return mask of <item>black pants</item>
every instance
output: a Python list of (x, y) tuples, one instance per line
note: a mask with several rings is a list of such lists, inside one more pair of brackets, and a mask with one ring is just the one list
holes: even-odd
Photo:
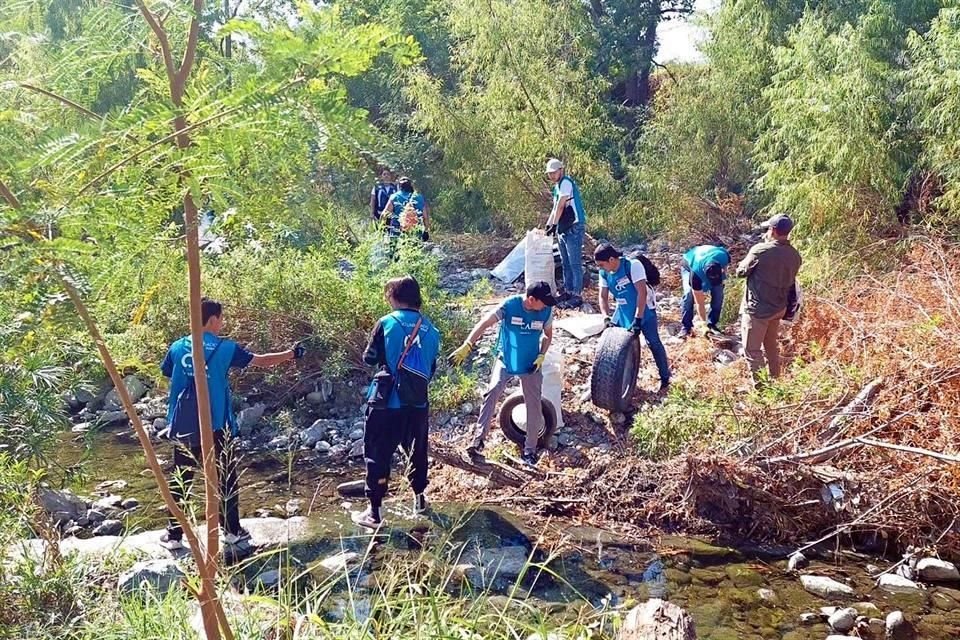
[[(221, 500), (220, 509), (221, 525), (227, 533), (238, 534), (241, 529), (239, 513), (239, 493), (235, 459), (230, 440), (223, 429), (214, 433), (214, 442), (218, 465), (218, 475), (220, 484)], [(202, 467), (202, 451), (200, 446), (191, 447), (175, 444), (173, 455), (174, 466), (171, 481), (171, 493), (183, 509), (190, 491), (195, 470)], [(182, 537), (182, 529), (171, 514), (167, 530), (172, 539)]]
[(379, 507), (387, 491), (392, 456), (399, 445), (410, 458), (411, 466), (408, 472), (408, 478), (415, 493), (423, 493), (428, 483), (427, 477), (429, 414), (428, 408), (417, 409), (405, 408), (401, 409), (382, 409), (368, 410), (365, 426), (364, 439), (364, 450), (366, 469), (366, 494), (372, 506)]

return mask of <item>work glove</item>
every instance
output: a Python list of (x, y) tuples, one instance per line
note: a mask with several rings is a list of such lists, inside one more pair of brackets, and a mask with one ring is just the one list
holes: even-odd
[(635, 318), (634, 322), (631, 328), (631, 330), (634, 334), (638, 336), (642, 334), (643, 330), (643, 318), (642, 317), (638, 318)]
[(451, 353), (448, 357), (448, 361), (454, 366), (458, 367), (462, 365), (470, 354), (473, 348), (473, 344), (469, 342), (464, 342), (461, 346)]
[(542, 367), (545, 360), (545, 354), (540, 353), (533, 363), (533, 372), (539, 371)]
[(555, 235), (557, 230), (557, 225), (555, 224), (551, 224), (546, 226), (545, 230), (545, 234), (549, 236), (550, 235)]
[(425, 242), (429, 241), (430, 236), (429, 231), (424, 230), (421, 234), (421, 239), (424, 243)]
[(604, 329), (606, 329), (618, 326), (614, 321), (612, 317), (608, 316), (604, 318)]
[(294, 359), (301, 359), (306, 353), (306, 347), (300, 342), (296, 342), (293, 348)]

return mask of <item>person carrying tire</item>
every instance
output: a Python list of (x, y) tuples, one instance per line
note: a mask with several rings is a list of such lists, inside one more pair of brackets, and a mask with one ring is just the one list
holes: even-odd
[[(224, 325), (222, 303), (205, 297), (201, 301), (201, 317), (203, 324), (203, 344), (215, 449), (220, 486), (222, 539), (226, 545), (237, 545), (251, 536), (240, 524), (237, 461), (233, 451), (232, 440), (237, 434), (237, 426), (232, 407), (229, 371), (235, 368), (241, 369), (251, 365), (265, 368), (303, 357), (306, 351), (299, 343), (287, 351), (264, 354), (251, 353), (233, 341), (219, 336)], [(168, 436), (174, 444), (171, 492), (181, 507), (186, 502), (196, 467), (203, 468), (198, 407), (194, 377), (195, 373), (191, 336), (187, 335), (171, 344), (161, 366), (161, 373), (170, 380), (167, 418), (169, 426)], [(160, 540), (161, 546), (170, 550), (182, 549), (182, 528), (173, 516), (169, 514), (169, 523)]]
[(537, 461), (537, 446), (544, 422), (542, 407), (542, 365), (553, 338), (552, 309), (557, 303), (547, 282), (539, 280), (527, 286), (525, 295), (511, 296), (474, 326), (465, 342), (448, 357), (455, 366), (462, 365), (479, 339), (487, 329), (499, 323), (498, 357), (494, 364), (489, 385), (484, 394), (474, 437), (466, 452), (473, 459), (481, 458), (485, 440), (494, 415), (494, 411), (512, 377), (519, 378), (527, 414), (526, 435), (522, 456), (524, 463), (535, 465)]
[(380, 368), (372, 381), (368, 394), (364, 435), (364, 453), (366, 469), (365, 493), (370, 505), (365, 511), (351, 514), (355, 524), (374, 529), (382, 523), (381, 504), (387, 492), (392, 456), (399, 445), (410, 458), (408, 478), (414, 493), (414, 513), (424, 513), (429, 508), (424, 493), (428, 483), (427, 473), (429, 418), (428, 386), (436, 370), (436, 362), (440, 347), (440, 333), (427, 317), (421, 313), (422, 299), (419, 283), (411, 275), (389, 280), (385, 286), (385, 296), (393, 311), (380, 319), (375, 326), (363, 356), (364, 363)]
[[(681, 328), (680, 338), (686, 338), (691, 335), (694, 322), (694, 305), (699, 320), (706, 323), (708, 330), (719, 333), (718, 323), (720, 318), (724, 296), (726, 270), (731, 260), (729, 253), (724, 247), (710, 245), (699, 245), (685, 252), (681, 269), (681, 277), (683, 290)], [(710, 310), (708, 318), (705, 308), (705, 293), (710, 293)]]
[(793, 221), (786, 215), (773, 215), (761, 225), (768, 230), (765, 239), (752, 247), (738, 266), (736, 272), (737, 276), (747, 278), (740, 310), (741, 316), (741, 332), (744, 356), (748, 363), (756, 386), (761, 383), (761, 371), (766, 363), (769, 368), (769, 378), (779, 378), (781, 371), (779, 352), (779, 323), (790, 310), (795, 315), (797, 305), (796, 278), (802, 263), (801, 254), (790, 244), (789, 235), (793, 228)]
[[(640, 259), (628, 259), (611, 243), (602, 243), (595, 249), (594, 258), (599, 268), (599, 308), (607, 318), (608, 325), (630, 330), (637, 336), (642, 335), (649, 347), (658, 370), (660, 381), (659, 392), (664, 392), (670, 385), (670, 370), (665, 348), (659, 336), (655, 292), (648, 283), (646, 270)], [(611, 317), (609, 299), (612, 290), (617, 307)]]
[(547, 162), (546, 173), (554, 185), (552, 189), (553, 199), (553, 207), (547, 223), (548, 234), (555, 231), (558, 235), (558, 241), (563, 273), (563, 290), (560, 294), (558, 308), (579, 308), (582, 304), (583, 278), (582, 255), (587, 217), (576, 182), (564, 173), (564, 165), (560, 160), (552, 158)]

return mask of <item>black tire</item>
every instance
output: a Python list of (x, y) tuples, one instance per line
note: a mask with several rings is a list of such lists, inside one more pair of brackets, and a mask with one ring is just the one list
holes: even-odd
[(636, 385), (640, 362), (640, 341), (632, 332), (618, 327), (613, 327), (605, 330), (601, 337), (596, 350), (591, 380), (591, 398), (594, 405), (600, 408), (623, 413), (629, 409), (631, 398)]
[[(498, 421), (500, 428), (510, 441), (522, 446), (525, 442), (526, 430), (514, 421), (513, 414), (514, 409), (523, 405), (523, 393), (519, 391), (511, 395), (502, 403), (498, 415)], [(542, 398), (541, 401), (544, 418), (544, 426), (538, 440), (538, 446), (544, 447), (548, 438), (553, 434), (556, 428), (556, 411), (552, 403), (547, 398)]]

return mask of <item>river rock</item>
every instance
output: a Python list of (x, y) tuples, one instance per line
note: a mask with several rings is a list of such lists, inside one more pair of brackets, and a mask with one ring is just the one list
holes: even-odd
[(875, 604), (868, 602), (861, 602), (851, 605), (862, 616), (878, 616), (882, 613), (880, 610)]
[(849, 586), (827, 577), (811, 575), (804, 575), (800, 577), (801, 583), (804, 589), (813, 594), (826, 599), (840, 599), (855, 596), (854, 590)]
[[(122, 382), (132, 402), (139, 402), (147, 392), (147, 386), (135, 375), (129, 375), (123, 378)], [(112, 388), (107, 394), (104, 403), (104, 408), (110, 411), (116, 411), (122, 408), (120, 396), (116, 388)]]
[(809, 564), (809, 561), (805, 555), (801, 552), (797, 551), (790, 556), (788, 560), (787, 567), (788, 571), (795, 571), (806, 568)]
[(120, 505), (122, 509), (127, 510), (131, 510), (136, 508), (139, 506), (139, 502), (136, 498), (127, 498), (122, 501)]
[(350, 432), (349, 437), (350, 441), (354, 441), (362, 439), (364, 435), (364, 431), (361, 427), (360, 429), (355, 429)]
[(828, 617), (828, 623), (832, 630), (844, 633), (854, 628), (858, 614), (856, 609), (851, 607), (839, 609)]
[(800, 625), (808, 626), (817, 624), (822, 621), (822, 616), (819, 614), (810, 612), (800, 614), (799, 621)]
[(319, 440), (314, 446), (314, 450), (320, 453), (327, 453), (331, 450), (332, 446), (330, 443), (324, 440)]
[(236, 418), (237, 427), (240, 434), (244, 436), (248, 436), (252, 432), (254, 428), (260, 421), (265, 413), (266, 407), (265, 403), (257, 403), (252, 406), (239, 412)]
[(629, 611), (617, 636), (617, 640), (696, 640), (696, 633), (693, 620), (687, 612), (678, 606), (669, 602), (658, 599), (650, 599), (645, 603), (636, 607)]
[(120, 520), (113, 519), (106, 519), (93, 530), (93, 536), (112, 536), (119, 535), (122, 531), (123, 526)]
[(359, 553), (344, 551), (327, 558), (319, 563), (320, 567), (331, 573), (339, 573), (344, 571), (356, 563), (359, 558)]
[(325, 402), (323, 394), (319, 391), (315, 391), (307, 394), (305, 399), (309, 404), (316, 405), (320, 405)]
[(861, 638), (866, 638), (880, 640), (885, 635), (885, 621), (882, 619), (861, 617), (857, 622), (857, 632)]
[(279, 570), (272, 569), (264, 571), (257, 575), (257, 582), (263, 587), (270, 589), (274, 588), (280, 583), (281, 575)]
[(302, 510), (303, 504), (303, 500), (298, 498), (292, 498), (285, 503), (284, 511), (287, 516), (294, 516), (299, 514)]
[(152, 424), (153, 430), (155, 434), (159, 434), (168, 428), (168, 420), (164, 417), (159, 417), (154, 420)]
[(757, 590), (757, 595), (760, 599), (760, 600), (771, 604), (775, 604), (778, 602), (778, 598), (776, 594), (773, 590), (765, 588), (761, 588)]
[(71, 429), (71, 432), (80, 434), (85, 433), (91, 429), (91, 423), (87, 422), (76, 423)]
[(901, 611), (895, 611), (888, 614), (885, 624), (886, 638), (889, 640), (914, 640), (916, 637), (916, 632), (912, 624), (907, 620)]
[(98, 509), (91, 509), (86, 512), (85, 516), (89, 524), (93, 525), (97, 525), (103, 522), (106, 518), (106, 514)]
[(575, 437), (570, 433), (565, 431), (558, 435), (558, 441), (559, 445), (564, 446), (570, 446), (576, 442)]
[(110, 411), (105, 411), (99, 414), (97, 420), (100, 424), (115, 424), (128, 421), (128, 417), (125, 411), (121, 410), (108, 410)]
[(923, 558), (918, 563), (916, 569), (920, 579), (926, 582), (949, 582), (960, 581), (960, 572), (954, 564), (949, 562), (934, 558)]
[(497, 578), (511, 580), (519, 576), (523, 571), (527, 564), (529, 552), (525, 546), (506, 546), (492, 549), (472, 547), (461, 556), (458, 568), (471, 585), (477, 588), (486, 588), (493, 584)]
[(117, 495), (108, 495), (97, 500), (92, 504), (92, 508), (102, 512), (107, 513), (121, 508), (122, 502), (121, 496)]
[(39, 488), (38, 497), (41, 507), (50, 517), (54, 524), (59, 525), (75, 520), (87, 512), (87, 502), (78, 496), (67, 490), (57, 490), (45, 488)]
[(877, 582), (878, 586), (888, 591), (895, 592), (913, 591), (921, 589), (921, 585), (900, 575), (892, 574), (883, 574)]
[(349, 457), (353, 458), (360, 457), (364, 456), (364, 444), (363, 440), (359, 440), (354, 442), (349, 452)]
[(315, 447), (316, 443), (320, 441), (326, 434), (326, 430), (330, 422), (322, 419), (316, 421), (309, 427), (303, 430), (300, 434), (300, 438), (301, 442), (305, 447), (310, 448)]
[(714, 360), (721, 365), (726, 366), (738, 362), (740, 358), (736, 353), (729, 349), (719, 349), (714, 356)]
[(127, 595), (139, 592), (144, 589), (149, 589), (161, 596), (165, 594), (173, 587), (178, 586), (185, 575), (173, 560), (165, 559), (158, 559), (135, 563), (132, 568), (120, 575), (118, 582), (118, 590), (122, 593)]

